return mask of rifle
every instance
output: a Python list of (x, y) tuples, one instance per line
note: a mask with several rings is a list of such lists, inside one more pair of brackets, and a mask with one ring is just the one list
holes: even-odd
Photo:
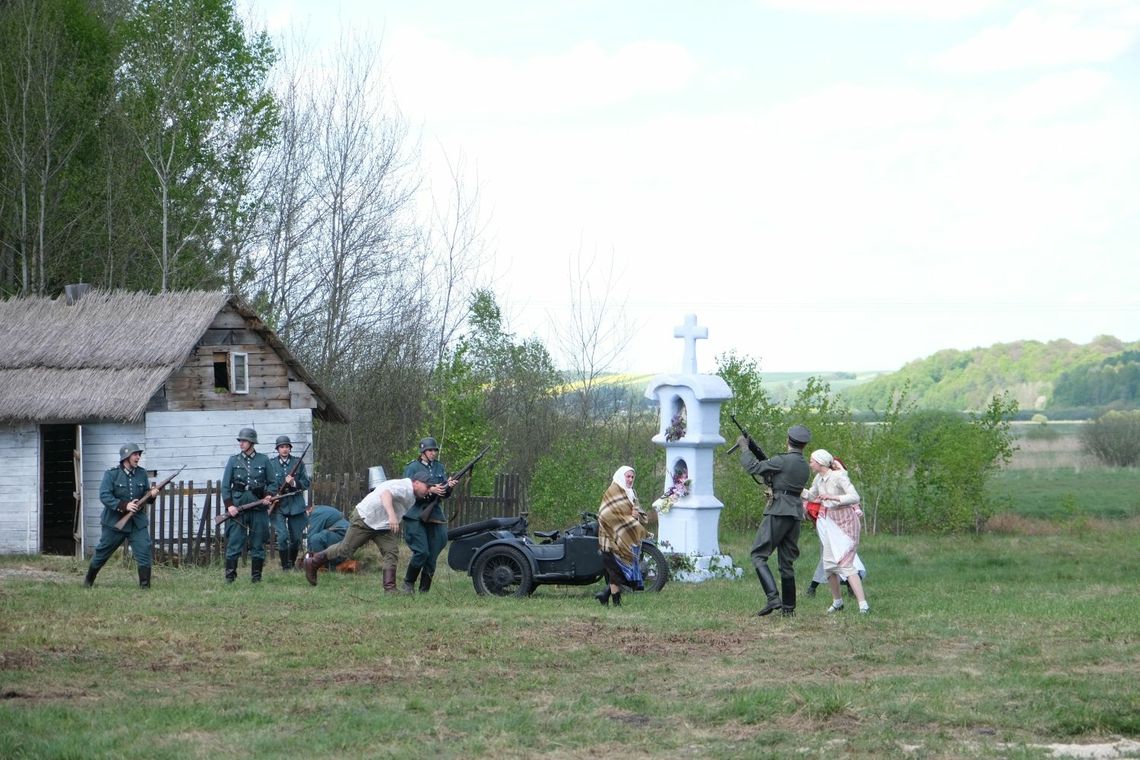
[[(287, 479), (295, 476), (296, 472), (302, 463), (304, 458), (311, 447), (311, 442), (286, 474), (281, 484), (284, 485)], [(301, 489), (294, 489), (274, 495), (271, 499), (269, 505), (268, 513), (272, 514), (273, 509), (279, 500), (298, 492)]]
[(167, 478), (150, 490), (141, 498), (137, 502), (138, 509), (134, 512), (129, 512), (116, 522), (115, 528), (121, 530), (131, 518), (135, 516), (138, 512), (146, 503), (152, 499), (152, 494), (156, 491), (160, 492), (164, 488), (187, 466), (184, 463), (180, 468)]
[[(457, 482), (470, 473), (474, 467), (485, 455), (489, 450), (490, 446), (486, 446), (473, 460), (469, 462), (449, 479)], [(426, 523), (430, 514), (434, 509), (435, 505), (439, 502), (440, 497), (437, 495), (434, 499), (421, 510), (420, 521)]]
[[(759, 445), (737, 420), (733, 414), (729, 414), (730, 418), (746, 439), (747, 444), (750, 451), (757, 460), (762, 461), (768, 458)], [(734, 444), (726, 453), (731, 454), (738, 448), (738, 444)]]

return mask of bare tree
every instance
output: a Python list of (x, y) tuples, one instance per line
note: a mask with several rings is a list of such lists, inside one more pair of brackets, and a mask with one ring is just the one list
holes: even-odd
[(632, 329), (625, 315), (625, 304), (615, 293), (615, 271), (612, 254), (607, 263), (599, 264), (593, 256), (585, 262), (580, 251), (568, 264), (570, 307), (568, 320), (551, 320), (555, 327), (556, 340), (572, 382), (580, 416), (585, 421), (595, 414), (596, 388), (598, 377), (610, 371), (632, 339)]

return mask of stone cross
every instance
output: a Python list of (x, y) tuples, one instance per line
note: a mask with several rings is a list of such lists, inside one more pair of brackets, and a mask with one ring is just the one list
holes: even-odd
[(684, 324), (674, 328), (674, 338), (685, 338), (685, 343), (681, 370), (683, 374), (697, 375), (696, 353), (696, 339), (708, 339), (708, 327), (698, 327), (696, 315), (690, 314), (685, 316)]

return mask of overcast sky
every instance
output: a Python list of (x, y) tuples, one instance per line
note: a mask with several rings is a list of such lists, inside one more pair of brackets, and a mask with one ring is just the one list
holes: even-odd
[(691, 312), (710, 332), (698, 347), (699, 370), (713, 371), (715, 355), (731, 350), (754, 356), (764, 371), (890, 370), (944, 348), (964, 349), (1023, 339), (1088, 341), (1100, 334), (1140, 340), (1140, 1), (1070, 0), (1022, 3), (984, 0), (504, 1), (249, 0), (250, 15), (276, 35), (301, 30), (319, 46), (346, 32), (377, 38), (390, 90), (421, 140), (425, 167), (439, 181), (446, 173), (442, 155), (465, 160), (469, 179), (477, 179), (487, 224), (488, 272), (514, 332), (556, 344), (549, 326), (566, 318), (571, 264), (580, 258), (617, 271), (611, 292), (637, 330), (615, 371), (677, 372), (682, 348), (672, 331)]

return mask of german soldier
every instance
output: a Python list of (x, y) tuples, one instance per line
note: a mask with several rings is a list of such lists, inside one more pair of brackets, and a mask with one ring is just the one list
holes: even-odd
[[(240, 452), (231, 456), (226, 464), (221, 485), (221, 496), (230, 518), (227, 522), (226, 535), (225, 579), (228, 584), (236, 579), (237, 565), (247, 537), (250, 539), (251, 579), (253, 583), (260, 582), (265, 558), (265, 547), (269, 534), (267, 483), (269, 459), (255, 450), (258, 439), (257, 432), (251, 428), (242, 428), (237, 436)], [(255, 504), (259, 504), (240, 512), (238, 507)]]
[[(144, 449), (136, 443), (128, 443), (119, 448), (119, 465), (109, 469), (103, 475), (100, 490), (100, 499), (104, 506), (101, 518), (101, 537), (84, 580), (84, 586), (92, 587), (99, 571), (118, 547), (125, 541), (129, 541), (132, 553), (136, 561), (140, 588), (148, 589), (151, 583), (152, 549), (148, 518), (145, 511), (140, 508), (138, 501), (150, 490), (152, 499), (157, 496), (157, 490), (150, 487), (146, 471), (138, 466)], [(127, 513), (133, 515), (121, 529), (115, 526)]]
[(424, 593), (429, 591), (436, 569), (436, 561), (447, 542), (447, 519), (442, 506), (442, 499), (449, 497), (456, 481), (447, 479), (443, 464), (438, 460), (439, 446), (434, 438), (426, 437), (420, 441), (420, 456), (405, 467), (403, 474), (405, 478), (414, 478), (420, 475), (425, 476), (429, 489), (427, 495), (418, 497), (403, 519), (405, 540), (413, 553), (401, 589), (405, 593), (413, 593), (416, 580), (419, 576), (419, 592)]
[[(804, 425), (795, 425), (787, 431), (787, 452), (759, 461), (750, 450), (745, 436), (738, 437), (741, 463), (750, 474), (761, 477), (771, 490), (751, 552), (751, 559), (767, 599), (766, 605), (756, 614), (764, 617), (779, 608), (784, 616), (793, 616), (796, 604), (796, 589), (793, 564), (799, 555), (798, 541), (803, 517), (801, 494), (811, 473), (802, 451), (812, 436)], [(778, 565), (781, 578), (782, 599), (766, 561), (773, 551), (778, 551)]]
[[(291, 571), (300, 549), (302, 537), (307, 523), (306, 506), (304, 492), (311, 485), (303, 462), (292, 456), (292, 444), (289, 436), (278, 436), (275, 445), (278, 456), (270, 458), (268, 471), (269, 493), (274, 495), (289, 494), (278, 499), (272, 510), (272, 521), (275, 529), (277, 544), (282, 570)], [(296, 464), (296, 472), (289, 474)]]

